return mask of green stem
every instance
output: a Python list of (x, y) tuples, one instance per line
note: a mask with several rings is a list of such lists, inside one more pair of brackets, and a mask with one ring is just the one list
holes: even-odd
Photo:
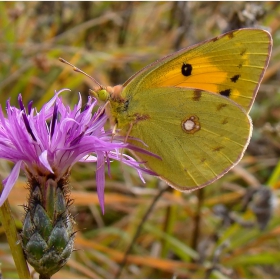
[[(8, 200), (6, 200), (0, 209), (0, 218), (2, 225), (4, 228), (5, 232), (11, 251), (15, 264), (18, 274), (20, 278), (31, 279), (31, 277), (29, 271), (20, 242), (19, 243), (20, 238), (18, 236), (17, 230), (12, 214)], [(2, 185), (0, 185), (0, 190), (1, 194), (3, 189)]]
[[(178, 211), (178, 207), (177, 205), (168, 206), (168, 207), (166, 211), (166, 220), (165, 220), (163, 232), (164, 232), (167, 234), (172, 236), (172, 231), (174, 230), (174, 226), (176, 219)], [(170, 249), (170, 244), (166, 238), (163, 238), (162, 243), (162, 251), (161, 256), (164, 260), (166, 258)], [(176, 191), (175, 189), (174, 192)]]

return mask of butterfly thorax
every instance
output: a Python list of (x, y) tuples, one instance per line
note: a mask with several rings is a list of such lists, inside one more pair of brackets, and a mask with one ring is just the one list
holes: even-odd
[(102, 88), (97, 88), (92, 91), (94, 96), (97, 98), (100, 103), (106, 104), (105, 110), (110, 119), (112, 125), (117, 125), (117, 128), (125, 131), (134, 120), (135, 122), (135, 117), (129, 115), (128, 113), (129, 99), (122, 97), (123, 85), (118, 85), (113, 87), (109, 86)]

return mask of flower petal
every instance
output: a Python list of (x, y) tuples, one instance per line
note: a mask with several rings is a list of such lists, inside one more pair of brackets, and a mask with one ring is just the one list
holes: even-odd
[(4, 186), (4, 188), (1, 195), (0, 200), (0, 207), (1, 207), (7, 198), (14, 185), (18, 178), (22, 162), (23, 161), (18, 161), (15, 165), (10, 174), (4, 181), (5, 181)]
[(54, 173), (49, 163), (48, 158), (48, 153), (46, 149), (45, 151), (43, 151), (39, 157), (40, 162), (52, 173)]

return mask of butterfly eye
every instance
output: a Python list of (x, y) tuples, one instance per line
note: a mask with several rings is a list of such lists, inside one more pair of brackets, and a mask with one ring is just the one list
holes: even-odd
[(96, 97), (101, 101), (106, 101), (108, 100), (110, 95), (108, 91), (104, 89), (100, 90), (96, 92)]

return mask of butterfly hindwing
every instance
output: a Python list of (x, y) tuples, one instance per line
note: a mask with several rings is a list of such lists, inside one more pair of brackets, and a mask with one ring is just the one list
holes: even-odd
[[(179, 190), (186, 190), (204, 186), (215, 180), (224, 174), (240, 160), (251, 136), (251, 120), (244, 110), (229, 99), (204, 91), (172, 87), (148, 89), (130, 98), (126, 113), (127, 119), (134, 118), (134, 122), (130, 136), (140, 139), (149, 146), (143, 146), (140, 141), (128, 140), (133, 144), (148, 150), (161, 157), (161, 160), (141, 153), (136, 154), (142, 161), (146, 162), (146, 166), (157, 173), (160, 177)], [(120, 118), (119, 126), (121, 133), (126, 134), (128, 122)]]

